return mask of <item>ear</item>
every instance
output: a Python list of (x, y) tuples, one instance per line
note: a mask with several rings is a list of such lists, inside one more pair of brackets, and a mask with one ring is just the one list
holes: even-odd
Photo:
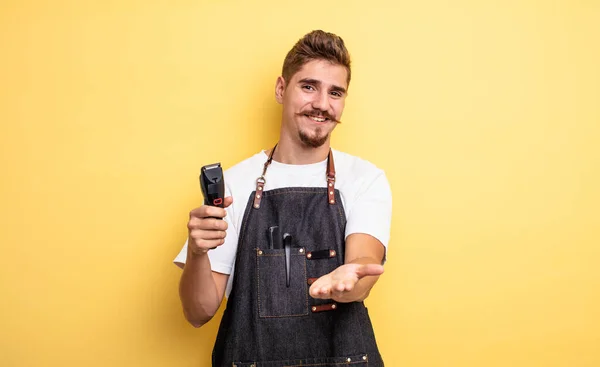
[(286, 85), (285, 81), (282, 76), (279, 76), (276, 81), (275, 96), (278, 103), (281, 104), (283, 103), (283, 98)]

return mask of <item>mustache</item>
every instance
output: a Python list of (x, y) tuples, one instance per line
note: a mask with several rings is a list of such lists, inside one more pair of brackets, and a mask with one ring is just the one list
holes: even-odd
[(342, 123), (340, 122), (342, 121), (338, 120), (326, 111), (314, 110), (308, 110), (310, 111), (299, 112), (301, 113), (296, 113), (297, 116), (302, 116), (306, 115), (320, 117), (325, 118), (336, 123)]

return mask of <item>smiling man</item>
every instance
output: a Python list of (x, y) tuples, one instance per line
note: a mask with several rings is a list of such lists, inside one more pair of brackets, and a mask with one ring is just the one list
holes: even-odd
[(283, 106), (279, 141), (273, 148), (260, 152), (225, 171), (226, 195), (225, 208), (202, 206), (191, 211), (188, 226), (189, 237), (175, 261), (183, 270), (180, 285), (180, 297), (185, 317), (193, 326), (200, 327), (213, 317), (225, 295), (227, 304), (213, 350), (213, 366), (275, 367), (308, 365), (331, 366), (348, 363), (354, 366), (383, 366), (369, 316), (363, 302), (382, 273), (390, 234), (391, 212), (391, 191), (384, 171), (363, 159), (332, 149), (330, 143), (331, 134), (340, 122), (351, 78), (350, 57), (343, 41), (338, 35), (315, 30), (298, 41), (285, 58), (281, 77), (276, 78), (275, 99)]

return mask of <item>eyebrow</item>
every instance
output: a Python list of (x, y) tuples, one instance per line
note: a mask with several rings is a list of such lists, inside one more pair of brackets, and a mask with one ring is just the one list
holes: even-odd
[[(305, 83), (317, 85), (321, 85), (322, 84), (320, 80), (313, 79), (309, 78), (305, 78), (301, 80), (300, 79), (299, 83)], [(341, 92), (345, 94), (347, 92), (345, 88), (339, 86), (333, 85), (331, 88), (332, 91), (336, 91)]]

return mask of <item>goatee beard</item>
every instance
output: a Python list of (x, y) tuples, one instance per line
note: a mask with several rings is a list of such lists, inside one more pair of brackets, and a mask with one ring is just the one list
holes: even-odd
[(318, 148), (322, 146), (327, 140), (328, 139), (328, 135), (320, 136), (321, 129), (319, 128), (315, 130), (315, 134), (312, 136), (310, 136), (304, 132), (303, 131), (299, 131), (299, 136), (301, 141), (307, 146), (313, 148)]

